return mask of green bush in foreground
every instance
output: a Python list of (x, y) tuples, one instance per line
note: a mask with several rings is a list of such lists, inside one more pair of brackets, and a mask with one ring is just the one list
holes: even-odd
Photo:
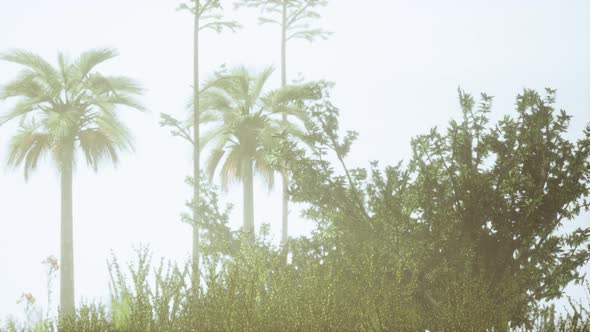
[[(570, 116), (553, 110), (554, 92), (549, 89), (545, 98), (528, 89), (517, 98), (516, 118), (506, 117), (495, 126), (489, 126), (487, 114), (491, 109), (491, 98), (484, 95), (478, 107), (470, 96), (460, 93), (463, 118), (461, 122), (452, 121), (446, 132), (434, 130), (413, 140), (413, 157), (405, 164), (380, 169), (375, 161), (369, 170), (347, 168), (346, 157), (357, 134), (352, 133), (339, 137), (338, 110), (330, 103), (327, 88), (322, 99), (307, 105), (305, 148), (284, 137), (277, 137), (277, 144), (268, 154), (269, 164), (292, 166), (291, 199), (306, 206), (304, 215), (318, 226), (309, 238), (291, 239), (286, 245), (276, 249), (267, 238), (269, 228), (265, 226), (255, 240), (227, 228), (227, 212), (218, 208), (215, 190), (204, 185), (201, 199), (203, 242), (199, 289), (191, 289), (189, 266), (162, 262), (153, 267), (148, 249), (138, 248), (138, 259), (125, 270), (113, 257), (109, 264), (111, 275), (111, 301), (108, 309), (96, 304), (78, 307), (76, 320), (61, 323), (62, 331), (361, 331), (506, 331), (513, 330), (562, 331), (588, 331), (590, 324), (589, 309), (573, 303), (570, 314), (558, 317), (554, 308), (539, 304), (559, 297), (567, 284), (584, 281), (578, 269), (589, 261), (589, 228), (560, 228), (588, 207), (590, 176), (590, 127), (576, 143), (565, 137)], [(7, 323), (7, 331), (27, 330), (15, 323)], [(337, 167), (327, 160), (337, 160)]]
[[(295, 241), (293, 252), (300, 252), (302, 260), (288, 265), (284, 264), (281, 253), (266, 242), (260, 241), (253, 245), (249, 243), (240, 249), (232, 263), (214, 273), (208, 273), (199, 299), (192, 301), (187, 272), (191, 265), (187, 263), (182, 269), (160, 262), (156, 268), (152, 268), (149, 250), (141, 247), (137, 252), (137, 258), (127, 271), (123, 270), (111, 259), (112, 287), (117, 290), (112, 297), (109, 310), (102, 304), (86, 303), (78, 307), (75, 320), (60, 322), (60, 331), (270, 331), (371, 330), (419, 331), (424, 329), (413, 295), (417, 291), (400, 275), (397, 282), (388, 279), (386, 284), (370, 285), (377, 281), (368, 261), (361, 267), (368, 272), (346, 276), (329, 258), (322, 263), (311, 260), (298, 250), (310, 243)], [(491, 304), (486, 302), (490, 297), (473, 287), (458, 283), (449, 287), (459, 308), (452, 307), (453, 303), (444, 303), (435, 313), (436, 331), (480, 331), (485, 329), (487, 317), (496, 315)], [(526, 330), (543, 331), (587, 331), (590, 326), (590, 310), (572, 302), (570, 312), (565, 316), (557, 316), (554, 306), (544, 307), (531, 314), (532, 325)], [(2, 331), (56, 331), (56, 322), (44, 321), (30, 327), (11, 321), (3, 326)], [(373, 302), (378, 293), (382, 294), (381, 301)], [(210, 272), (216, 269), (207, 263)], [(367, 287), (358, 287), (361, 280)]]

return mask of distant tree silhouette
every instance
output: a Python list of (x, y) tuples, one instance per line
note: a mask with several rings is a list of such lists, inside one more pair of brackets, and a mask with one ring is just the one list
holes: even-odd
[(189, 11), (194, 17), (194, 21), (193, 44), (194, 48), (193, 57), (193, 115), (191, 124), (193, 128), (192, 137), (189, 132), (189, 128), (180, 126), (181, 122), (166, 114), (162, 114), (162, 125), (176, 128), (172, 133), (181, 133), (184, 138), (189, 140), (193, 146), (193, 222), (192, 267), (192, 283), (197, 292), (200, 279), (199, 274), (200, 238), (200, 233), (198, 215), (198, 211), (200, 195), (200, 122), (197, 114), (200, 108), (199, 103), (200, 86), (199, 79), (199, 42), (200, 32), (206, 30), (212, 30), (219, 33), (226, 29), (233, 31), (240, 27), (236, 21), (227, 21), (222, 19), (222, 13), (223, 8), (220, 0), (190, 0), (189, 2), (181, 4), (177, 9)]
[[(258, 8), (262, 11), (258, 21), (262, 24), (275, 24), (279, 26), (281, 30), (281, 87), (287, 86), (287, 47), (288, 41), (296, 39), (304, 39), (312, 42), (319, 38), (325, 39), (332, 33), (321, 28), (317, 28), (313, 27), (313, 21), (321, 17), (316, 10), (326, 5), (328, 1), (322, 0), (240, 0), (235, 3), (237, 7), (245, 6)], [(282, 172), (283, 188), (282, 217), (282, 242), (284, 246), (288, 239), (288, 202), (289, 174), (286, 170)], [(284, 115), (282, 121), (289, 122), (288, 116)]]
[(203, 146), (211, 144), (211, 154), (208, 160), (208, 173), (211, 178), (221, 162), (221, 173), (222, 185), (225, 189), (231, 180), (244, 181), (244, 209), (243, 213), (244, 231), (254, 233), (254, 205), (253, 178), (255, 172), (260, 173), (271, 187), (274, 182), (274, 167), (267, 160), (267, 152), (275, 142), (275, 136), (285, 132), (293, 137), (301, 137), (305, 133), (295, 124), (287, 125), (273, 115), (290, 115), (303, 119), (304, 113), (301, 108), (302, 101), (315, 98), (316, 93), (311, 85), (290, 86), (263, 94), (264, 88), (274, 69), (269, 68), (258, 74), (252, 74), (242, 67), (218, 75), (207, 84), (202, 95), (202, 106), (208, 122), (212, 124), (210, 131), (203, 136)]

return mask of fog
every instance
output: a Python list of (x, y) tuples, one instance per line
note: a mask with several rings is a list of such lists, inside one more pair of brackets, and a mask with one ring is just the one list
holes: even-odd
[[(567, 137), (578, 138), (590, 119), (590, 2), (581, 1), (386, 1), (331, 1), (322, 12), (321, 26), (334, 33), (327, 39), (310, 43), (299, 39), (288, 44), (288, 78), (325, 79), (334, 82), (333, 101), (341, 110), (341, 129), (358, 131), (359, 137), (347, 159), (351, 167), (369, 167), (369, 161), (378, 160), (382, 166), (411, 158), (410, 138), (427, 132), (434, 126), (445, 128), (450, 119), (462, 117), (457, 92), (459, 87), (477, 97), (481, 91), (495, 97), (491, 122), (515, 112), (515, 96), (527, 88), (539, 90), (549, 87), (557, 89), (557, 106), (574, 116)], [(112, 251), (122, 261), (133, 258), (133, 246), (148, 243), (156, 256), (182, 261), (190, 259), (192, 228), (179, 220), (192, 191), (183, 181), (192, 171), (192, 148), (157, 124), (161, 112), (181, 117), (189, 114), (186, 105), (192, 90), (192, 17), (189, 13), (176, 11), (177, 1), (138, 0), (116, 1), (35, 0), (17, 1), (0, 0), (0, 51), (26, 49), (54, 62), (58, 50), (74, 57), (89, 48), (115, 47), (121, 55), (100, 68), (101, 72), (125, 75), (137, 79), (147, 90), (142, 100), (148, 112), (126, 111), (119, 113), (134, 136), (135, 153), (123, 153), (117, 168), (105, 162), (96, 173), (80, 159), (74, 174), (74, 237), (76, 300), (109, 299), (107, 259)], [(23, 292), (32, 292), (42, 304), (46, 301), (45, 266), (40, 262), (50, 255), (59, 256), (60, 177), (54, 165), (45, 160), (26, 182), (21, 168), (0, 167), (0, 317), (22, 314), (22, 306), (16, 303)], [(235, 11), (227, 5), (226, 15), (239, 21), (245, 27), (235, 33), (203, 32), (201, 43), (201, 71), (203, 80), (222, 64), (260, 70), (269, 64), (277, 67), (270, 85), (280, 85), (280, 34), (276, 26), (258, 26), (254, 9)], [(255, 182), (255, 224), (269, 223), (275, 244), (280, 241), (281, 193), (279, 180), (271, 192), (258, 178)], [(229, 223), (236, 229), (241, 225), (242, 185), (233, 184), (221, 200), (234, 205)], [(289, 234), (294, 237), (309, 234), (314, 224), (299, 215), (300, 206), (291, 205)], [(17, 126), (17, 121), (0, 128), (0, 156), (3, 166), (8, 156), (8, 142)], [(0, 85), (14, 77), (20, 66), (0, 61)], [(576, 218), (581, 228), (590, 226), (587, 213)], [(575, 297), (581, 296), (579, 286), (570, 286), (566, 293)], [(12, 103), (0, 101), (0, 114)]]

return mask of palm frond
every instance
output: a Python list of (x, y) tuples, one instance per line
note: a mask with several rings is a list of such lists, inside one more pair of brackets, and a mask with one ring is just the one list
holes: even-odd
[(123, 76), (104, 76), (98, 73), (93, 73), (88, 75), (85, 84), (88, 89), (97, 94), (107, 94), (111, 93), (116, 94), (125, 93), (141, 95), (144, 91), (144, 90), (138, 82), (130, 78)]
[(117, 151), (120, 149), (120, 145), (111, 137), (101, 130), (93, 129), (87, 129), (80, 132), (79, 139), (80, 148), (84, 154), (87, 164), (97, 171), (100, 162), (105, 159), (112, 160), (113, 164), (117, 164), (119, 159)]
[(205, 111), (201, 111), (200, 113), (199, 122), (202, 124), (206, 124), (220, 121), (222, 120), (222, 116), (217, 112)]
[(244, 154), (241, 150), (242, 147), (238, 145), (234, 145), (231, 149), (226, 158), (220, 171), (221, 177), (221, 184), (223, 189), (227, 191), (231, 182), (241, 180), (243, 179), (243, 167), (244, 163), (251, 161), (247, 158), (244, 158)]
[(260, 128), (257, 134), (257, 145), (261, 148), (265, 148), (267, 149), (275, 145), (275, 140), (277, 135), (281, 133), (282, 128), (279, 124), (273, 123), (270, 119), (266, 121), (264, 126)]
[(56, 69), (49, 63), (41, 57), (33, 53), (23, 50), (16, 49), (9, 52), (0, 54), (0, 60), (2, 60), (22, 65), (31, 69), (49, 82), (57, 83), (56, 82), (59, 75)]
[(60, 76), (61, 81), (65, 91), (69, 92), (73, 92), (75, 85), (81, 81), (73, 75), (73, 69), (69, 59), (66, 55), (60, 52), (58, 55), (58, 69)]
[(273, 189), (274, 185), (274, 176), (275, 170), (270, 163), (266, 160), (266, 154), (264, 150), (258, 150), (254, 156), (254, 168), (255, 172), (261, 175), (264, 179), (269, 191)]
[(274, 90), (268, 93), (261, 99), (263, 107), (268, 111), (274, 113), (280, 113), (285, 111), (287, 106), (293, 109), (297, 108), (302, 109), (304, 101), (317, 100), (322, 96), (317, 93), (318, 89), (316, 89), (314, 84), (307, 84), (303, 85), (292, 85)]
[(30, 172), (35, 170), (41, 157), (50, 150), (53, 140), (49, 134), (39, 131), (40, 126), (33, 122), (22, 125), (18, 132), (11, 140), (9, 147), (9, 155), (7, 164), (12, 167), (16, 167), (20, 165), (24, 162), (24, 173), (25, 179), (28, 179)]
[(44, 118), (42, 122), (44, 127), (47, 132), (53, 136), (56, 141), (59, 141), (68, 137), (74, 137), (79, 129), (79, 115), (74, 112), (68, 111), (57, 112), (55, 111), (51, 111), (46, 113), (46, 118)]
[(131, 95), (123, 94), (102, 94), (100, 95), (96, 95), (84, 96), (82, 100), (88, 104), (95, 105), (101, 109), (106, 112), (111, 112), (119, 106), (124, 106), (141, 111), (145, 111), (146, 107), (135, 97)]
[(33, 71), (26, 69), (28, 70), (23, 70), (18, 74), (16, 78), (4, 85), (0, 90), (0, 99), (6, 99), (12, 97), (23, 97), (43, 101), (53, 98), (59, 90), (46, 84), (43, 80), (39, 78), (39, 74)]
[(115, 147), (119, 150), (134, 150), (132, 136), (128, 128), (114, 115), (106, 113), (103, 113), (96, 117), (95, 121), (94, 121), (98, 130), (112, 141)]
[(222, 149), (216, 149), (212, 150), (208, 159), (207, 160), (207, 173), (209, 177), (209, 179), (212, 179), (219, 164), (225, 153), (226, 152)]
[(200, 105), (201, 111), (215, 110), (216, 111), (230, 111), (233, 107), (234, 102), (232, 97), (224, 90), (216, 87), (213, 87), (200, 95)]
[(234, 78), (233, 82), (235, 87), (234, 88), (235, 93), (234, 97), (245, 101), (249, 99), (248, 97), (250, 93), (250, 87), (252, 79), (249, 72), (245, 67), (242, 66), (235, 69), (232, 74)]
[(88, 75), (96, 66), (102, 63), (119, 55), (118, 51), (114, 49), (106, 48), (102, 48), (100, 49), (95, 49), (89, 50), (81, 54), (78, 60), (75, 64), (75, 66), (79, 72), (80, 79), (82, 79)]
[(0, 126), (16, 118), (23, 118), (27, 115), (37, 110), (38, 103), (29, 99), (24, 99), (17, 102), (7, 114), (0, 116)]
[(214, 144), (212, 148), (213, 150), (217, 150), (221, 149), (226, 146), (230, 138), (230, 134), (225, 126), (221, 125), (210, 129), (203, 134), (200, 138), (200, 146), (201, 150), (203, 150), (212, 143)]
[(262, 91), (268, 81), (268, 80), (274, 71), (274, 69), (272, 66), (266, 68), (259, 74), (255, 78), (253, 84), (252, 90), (249, 95), (251, 100), (249, 101), (250, 105), (254, 105), (261, 96)]

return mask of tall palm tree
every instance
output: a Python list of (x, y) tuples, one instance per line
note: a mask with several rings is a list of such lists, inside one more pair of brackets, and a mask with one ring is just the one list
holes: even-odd
[(0, 59), (22, 65), (23, 68), (17, 76), (0, 90), (0, 99), (16, 98), (17, 102), (14, 107), (0, 118), (0, 125), (14, 119), (20, 119), (19, 130), (10, 142), (8, 164), (15, 167), (20, 165), (24, 167), (25, 179), (36, 168), (40, 159), (46, 155), (50, 155), (57, 166), (61, 179), (61, 243), (60, 256), (61, 262), (60, 285), (60, 315), (69, 316), (75, 313), (73, 238), (72, 185), (77, 151), (81, 151), (88, 165), (96, 171), (101, 161), (107, 159), (115, 163), (119, 160), (119, 151), (132, 148), (130, 135), (124, 124), (118, 119), (116, 111), (121, 106), (142, 110), (145, 108), (134, 98), (142, 93), (142, 88), (134, 81), (124, 76), (105, 76), (95, 71), (95, 67), (119, 54), (113, 49), (96, 49), (82, 53), (76, 61), (71, 61), (62, 54), (58, 54), (58, 64), (56, 68), (39, 56), (26, 51), (18, 50), (0, 55)]
[[(280, 54), (281, 62), (281, 87), (287, 87), (287, 45), (289, 41), (296, 39), (303, 39), (312, 42), (319, 38), (326, 39), (331, 33), (321, 28), (317, 28), (313, 27), (313, 21), (321, 16), (316, 10), (327, 5), (327, 0), (237, 0), (237, 7), (242, 6), (259, 8), (262, 14), (259, 18), (260, 24), (275, 24), (280, 27), (281, 35), (281, 50)], [(288, 198), (289, 174), (286, 166), (283, 172), (281, 172), (283, 185), (282, 218), (282, 244), (285, 245), (288, 239)], [(289, 120), (287, 115), (283, 115), (282, 120), (288, 126)]]
[(209, 177), (213, 177), (219, 165), (222, 164), (220, 172), (223, 188), (227, 189), (228, 184), (235, 179), (243, 182), (243, 230), (254, 235), (254, 204), (253, 181), (255, 172), (263, 176), (270, 189), (273, 185), (275, 169), (267, 161), (267, 153), (273, 145), (277, 134), (284, 133), (297, 137), (303, 137), (303, 130), (294, 122), (287, 126), (277, 115), (291, 115), (303, 120), (304, 114), (300, 104), (305, 100), (317, 98), (317, 94), (312, 85), (290, 86), (263, 94), (264, 88), (274, 70), (269, 67), (257, 75), (252, 74), (242, 67), (220, 75), (207, 84), (202, 94), (201, 105), (210, 128), (208, 132), (202, 136), (202, 147), (208, 144), (212, 145), (207, 167)]

